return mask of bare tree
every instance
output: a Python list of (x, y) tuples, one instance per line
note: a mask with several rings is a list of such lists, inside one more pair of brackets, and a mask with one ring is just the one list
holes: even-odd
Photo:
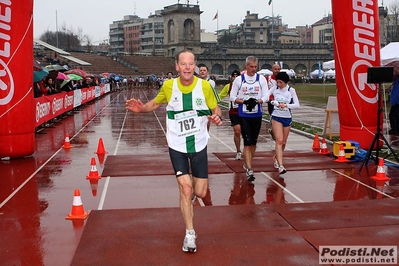
[(390, 14), (388, 23), (387, 28), (388, 26), (388, 39), (391, 41), (399, 41), (399, 29), (398, 31), (399, 23), (399, 17), (398, 19), (399, 13), (399, 1), (394, 1), (389, 7)]
[(59, 32), (53, 32), (48, 30), (41, 35), (39, 39), (52, 45), (64, 50), (69, 51), (81, 51), (84, 44), (87, 48), (90, 52), (92, 43), (91, 39), (88, 35), (83, 33), (83, 29), (79, 28), (75, 31), (72, 26), (68, 27), (64, 22), (60, 28)]

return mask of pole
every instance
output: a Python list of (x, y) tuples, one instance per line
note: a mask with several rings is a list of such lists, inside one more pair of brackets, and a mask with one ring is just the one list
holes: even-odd
[[(377, 120), (377, 131), (371, 144), (361, 165), (358, 172), (360, 173), (364, 165), (368, 166), (367, 165), (370, 158), (374, 159), (375, 164), (377, 165), (379, 160), (379, 151), (380, 151), (383, 144), (379, 143), (383, 141), (386, 145), (395, 158), (397, 162), (399, 162), (399, 158), (398, 156), (392, 148), (384, 136), (382, 132), (381, 123), (381, 114), (383, 111), (381, 105), (382, 84), (380, 82), (378, 85), (378, 99)], [(376, 153), (375, 151), (375, 156), (373, 156), (372, 151), (375, 147)]]
[(59, 46), (58, 31), (58, 14), (56, 9), (55, 13), (56, 12), (55, 16), (56, 14), (56, 42), (58, 48)]
[(271, 36), (272, 38), (271, 42), (272, 40), (272, 46), (274, 42), (273, 33), (274, 35), (274, 10), (273, 12), (274, 1), (272, 1), (272, 32)]
[(219, 29), (218, 24), (219, 20), (218, 9), (217, 11), (217, 33), (219, 33), (218, 30)]

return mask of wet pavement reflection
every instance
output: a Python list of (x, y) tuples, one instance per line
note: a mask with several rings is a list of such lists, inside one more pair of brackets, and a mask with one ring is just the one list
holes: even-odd
[[(152, 114), (134, 114), (125, 110), (125, 101), (132, 96), (141, 98), (143, 102), (154, 97), (158, 90), (146, 89), (135, 89), (110, 93), (65, 115), (62, 119), (42, 127), (36, 134), (36, 152), (28, 158), (0, 162), (0, 233), (2, 237), (0, 244), (1, 265), (70, 265), (85, 226), (85, 220), (77, 221), (64, 220), (66, 216), (71, 210), (74, 189), (80, 189), (85, 210), (160, 208), (179, 208), (178, 189), (174, 175), (164, 174), (170, 165), (165, 136), (165, 108), (161, 107)], [(209, 190), (207, 196), (197, 201), (194, 206), (273, 205), (287, 205), (293, 203), (367, 200), (398, 197), (398, 187), (399, 171), (397, 166), (392, 164), (388, 165), (387, 176), (392, 179), (383, 186), (378, 187), (370, 177), (376, 174), (377, 167), (371, 162), (359, 175), (358, 170), (361, 162), (351, 163), (352, 167), (343, 169), (324, 169), (303, 171), (289, 170), (285, 175), (280, 175), (275, 171), (255, 171), (256, 179), (255, 183), (248, 183), (244, 172), (234, 172), (223, 164), (217, 157), (213, 156), (211, 162), (222, 167), (209, 174)], [(134, 174), (149, 166), (144, 163), (130, 167), (128, 160), (122, 161), (120, 167), (126, 167), (132, 174), (124, 176), (104, 176), (96, 180), (85, 179), (91, 169), (91, 158), (95, 158), (97, 171), (101, 174), (107, 166), (107, 156), (140, 156), (143, 162), (157, 156), (165, 157), (154, 169), (150, 169), (154, 174), (148, 176)], [(229, 152), (234, 157), (233, 131), (228, 120), (227, 110), (223, 110), (224, 123), (221, 127), (211, 126), (208, 153)], [(287, 151), (298, 150), (311, 152), (312, 139), (299, 134), (291, 133), (287, 145)], [(267, 132), (269, 124), (263, 122), (257, 150), (271, 153), (264, 160), (265, 164), (272, 164), (271, 157), (274, 145)], [(104, 142), (106, 154), (102, 156), (96, 154), (100, 137)], [(71, 149), (62, 149), (66, 133), (70, 136)], [(392, 136), (392, 141), (399, 142)], [(307, 164), (306, 160), (300, 163)]]

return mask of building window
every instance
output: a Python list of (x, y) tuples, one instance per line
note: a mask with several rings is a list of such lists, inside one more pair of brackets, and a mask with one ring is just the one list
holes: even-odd
[(170, 42), (174, 42), (174, 33), (175, 35), (174, 31), (175, 30), (174, 28), (174, 24), (173, 20), (170, 20), (168, 23), (168, 41)]
[(188, 40), (193, 40), (194, 38), (194, 24), (193, 20), (189, 19), (187, 19), (184, 23), (184, 31), (185, 39)]

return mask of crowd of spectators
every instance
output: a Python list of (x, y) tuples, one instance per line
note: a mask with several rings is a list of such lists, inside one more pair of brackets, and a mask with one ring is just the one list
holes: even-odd
[(100, 82), (97, 78), (87, 78), (77, 81), (73, 80), (69, 80), (65, 81), (60, 79), (54, 78), (50, 76), (47, 76), (38, 82), (34, 82), (34, 98), (43, 96), (56, 94), (62, 92), (67, 92), (78, 89), (87, 88), (94, 86), (98, 86)]

